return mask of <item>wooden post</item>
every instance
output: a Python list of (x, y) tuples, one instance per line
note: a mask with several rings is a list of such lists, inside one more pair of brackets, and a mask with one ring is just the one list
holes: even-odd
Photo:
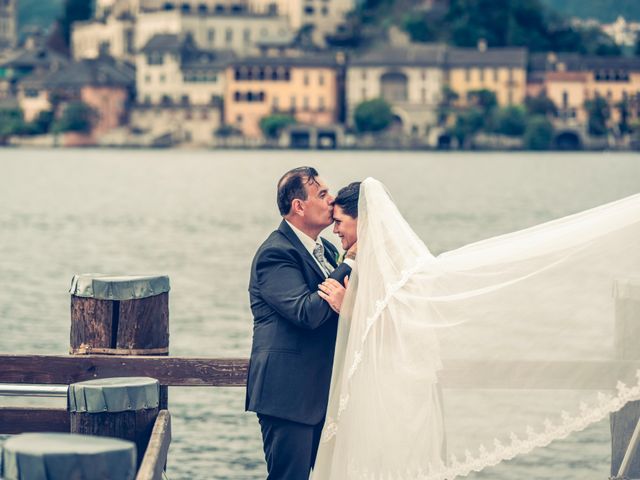
[[(640, 277), (617, 279), (614, 287), (615, 305), (615, 343), (617, 355), (620, 360), (640, 360)], [(636, 401), (627, 403), (622, 409), (610, 415), (610, 422), (612, 442), (611, 477), (616, 478), (633, 434), (640, 417), (640, 402)], [(629, 463), (626, 474), (627, 478), (640, 478), (640, 455), (635, 455)]]
[[(74, 275), (71, 287), (71, 320), (70, 353), (74, 355), (94, 354), (115, 355), (169, 355), (169, 311), (168, 306), (169, 278), (165, 276), (113, 276), (96, 274)], [(160, 390), (160, 409), (168, 409), (168, 387), (162, 386)]]
[(124, 377), (93, 380), (69, 385), (68, 401), (71, 433), (120, 438), (136, 443), (137, 459), (137, 467), (141, 465), (159, 410), (159, 384), (157, 380), (145, 377)]

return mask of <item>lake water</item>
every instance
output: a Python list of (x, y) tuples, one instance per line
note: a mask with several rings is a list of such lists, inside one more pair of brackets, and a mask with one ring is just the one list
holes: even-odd
[[(246, 289), (250, 262), (257, 247), (279, 222), (275, 201), (275, 184), (283, 172), (298, 165), (314, 165), (334, 191), (350, 182), (372, 175), (386, 184), (404, 215), (434, 254), (501, 233), (512, 231), (640, 192), (640, 155), (627, 153), (491, 153), (235, 151), (62, 150), (0, 150), (0, 352), (66, 354), (69, 344), (69, 282), (74, 273), (163, 274), (170, 275), (171, 355), (247, 358), (250, 349), (252, 324)], [(169, 456), (169, 479), (257, 479), (266, 477), (260, 435), (254, 415), (244, 413), (244, 388), (171, 388), (170, 397), (174, 436)], [(546, 449), (492, 469), (477, 478), (508, 479), (520, 478), (561, 479), (607, 478), (610, 458), (608, 422), (603, 422)], [(17, 402), (0, 398), (1, 405)], [(46, 404), (62, 405), (59, 399)]]

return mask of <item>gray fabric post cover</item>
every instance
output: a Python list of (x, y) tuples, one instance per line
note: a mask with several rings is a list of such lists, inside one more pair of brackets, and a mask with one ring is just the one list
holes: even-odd
[(92, 380), (71, 384), (68, 391), (69, 408), (70, 412), (82, 412), (93, 413), (112, 412), (110, 413), (156, 408), (159, 404), (159, 383), (156, 379), (145, 377), (124, 377), (120, 378), (109, 378)]
[(78, 274), (73, 277), (69, 293), (75, 296), (92, 298), (103, 300), (113, 300), (120, 301), (146, 298), (164, 293), (169, 292), (170, 288), (169, 276), (120, 276), (100, 274)]
[(120, 439), (61, 433), (27, 433), (12, 437), (4, 443), (2, 454), (4, 471), (0, 472), (5, 480), (90, 480), (94, 479), (109, 480), (129, 480), (134, 478), (136, 473), (136, 447), (134, 443)]

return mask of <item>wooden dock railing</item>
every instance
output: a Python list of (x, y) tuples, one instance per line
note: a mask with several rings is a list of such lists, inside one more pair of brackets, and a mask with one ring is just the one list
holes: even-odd
[[(126, 302), (72, 298), (72, 322), (71, 355), (0, 355), (0, 384), (32, 384), (67, 385), (91, 379), (140, 376), (156, 378), (161, 386), (160, 411), (156, 419), (146, 452), (136, 480), (160, 480), (171, 438), (170, 414), (167, 409), (168, 387), (210, 386), (215, 387), (245, 387), (249, 360), (242, 358), (168, 357), (168, 300), (166, 292), (154, 297)], [(446, 360), (440, 376), (443, 388), (470, 389), (565, 389), (614, 390), (616, 386), (610, 378), (615, 377), (629, 384), (637, 381), (633, 372), (640, 368), (640, 354), (635, 346), (637, 337), (628, 332), (640, 332), (639, 309), (629, 307), (629, 298), (617, 300), (616, 330), (619, 355), (615, 361), (572, 361), (546, 362), (524, 361), (482, 362), (470, 360)], [(632, 402), (612, 417), (612, 477), (640, 471), (640, 460), (630, 439), (640, 436), (637, 426), (640, 415), (640, 403)], [(39, 408), (5, 408), (0, 408), (0, 434), (45, 431), (70, 432), (69, 412), (65, 409)], [(594, 381), (589, 384), (572, 384), (566, 381), (577, 371), (589, 370)], [(152, 341), (148, 342), (136, 324), (141, 324)], [(153, 315), (161, 317), (162, 322), (153, 322)], [(153, 325), (160, 325), (162, 332), (155, 331)], [(140, 346), (152, 344), (148, 351)]]

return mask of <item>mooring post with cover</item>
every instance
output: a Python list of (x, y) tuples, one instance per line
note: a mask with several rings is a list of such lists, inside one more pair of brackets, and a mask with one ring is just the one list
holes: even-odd
[[(83, 274), (73, 276), (70, 290), (71, 296), (71, 315), (70, 354), (75, 355), (154, 355), (165, 356), (169, 354), (169, 316), (168, 295), (170, 284), (168, 276), (120, 276), (97, 274)], [(160, 386), (160, 410), (166, 409), (168, 404), (168, 387)]]

